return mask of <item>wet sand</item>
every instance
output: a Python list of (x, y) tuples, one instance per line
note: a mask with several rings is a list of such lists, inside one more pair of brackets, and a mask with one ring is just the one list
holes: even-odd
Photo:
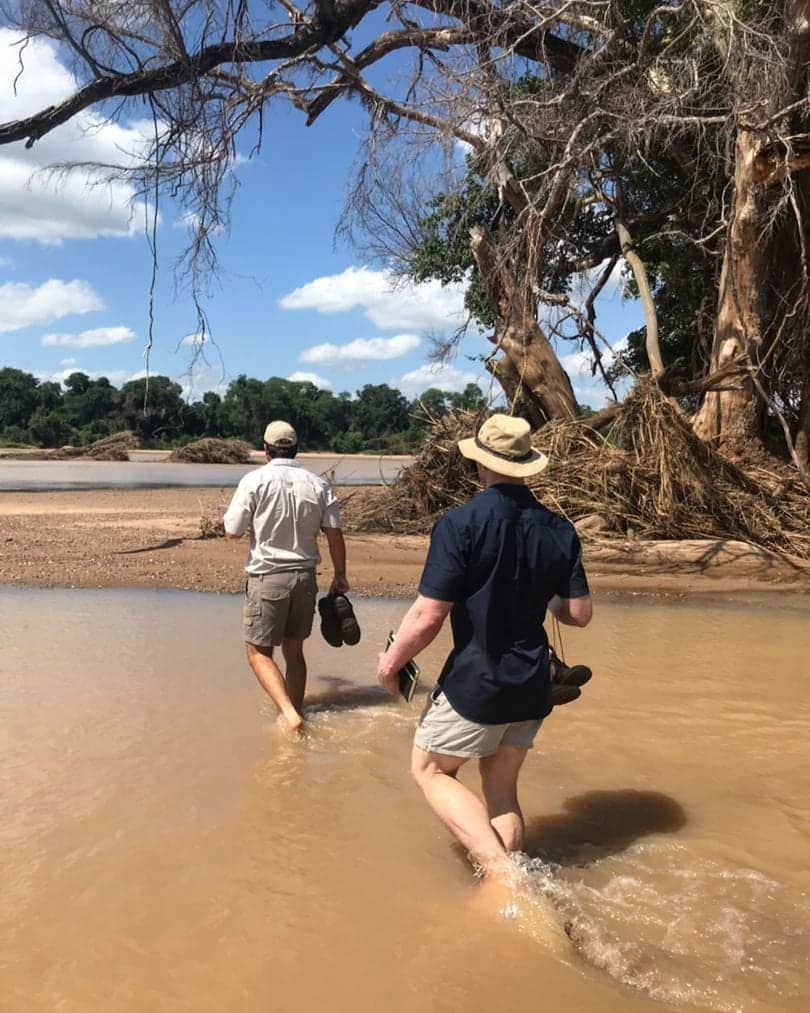
[[(35, 586), (164, 588), (232, 592), (242, 589), (245, 543), (200, 538), (200, 516), (216, 516), (218, 507), (230, 501), (230, 488), (172, 488), (0, 493), (0, 582)], [(742, 543), (585, 541), (584, 558), (595, 591), (651, 591), (675, 595), (770, 590), (810, 592), (810, 566), (791, 563)], [(397, 536), (351, 532), (351, 503), (346, 511), (350, 578), (356, 593), (407, 596), (415, 592), (428, 540), (426, 536)], [(327, 564), (319, 572), (321, 588), (327, 587), (331, 575)], [(343, 499), (366, 494), (366, 490), (339, 491)]]
[[(372, 598), (357, 602), (364, 636), (358, 648), (329, 649), (317, 634), (309, 644), (308, 737), (294, 744), (274, 731), (272, 710), (246, 668), (239, 636), (239, 600), (229, 595), (104, 590), (76, 592), (0, 588), (0, 713), (0, 861), (4, 870), (0, 928), (0, 1006), (5, 1013), (309, 1013), (475, 1013), (541, 1010), (569, 1013), (687, 1013), (692, 1009), (748, 1013), (804, 1013), (810, 1006), (810, 808), (809, 601), (771, 595), (687, 602), (635, 596), (601, 604), (591, 628), (565, 633), (568, 652), (591, 665), (595, 674), (579, 701), (551, 713), (524, 768), (522, 783), (530, 882), (504, 909), (487, 906), (465, 860), (428, 809), (408, 774), (409, 747), (420, 704), (389, 701), (373, 683), (373, 663), (381, 633), (396, 623), (406, 603)], [(571, 923), (578, 944), (560, 958), (545, 945), (547, 904), (558, 924)], [(447, 630), (420, 658), (428, 687), (448, 644)]]

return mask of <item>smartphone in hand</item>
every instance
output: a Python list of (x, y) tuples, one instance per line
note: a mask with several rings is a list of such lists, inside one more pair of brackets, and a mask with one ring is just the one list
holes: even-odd
[[(398, 675), (400, 695), (408, 702), (412, 700), (421, 676), (421, 670), (414, 660), (408, 662), (399, 670)], [(390, 631), (386, 643), (386, 651), (393, 644), (395, 639), (393, 631)]]

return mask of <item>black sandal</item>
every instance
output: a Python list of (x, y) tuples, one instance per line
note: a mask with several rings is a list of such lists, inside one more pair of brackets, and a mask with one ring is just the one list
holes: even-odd
[(549, 648), (550, 660), (550, 676), (552, 684), (560, 686), (581, 687), (589, 681), (592, 675), (592, 671), (588, 666), (582, 665), (567, 666), (555, 653), (553, 649)]
[(352, 605), (346, 595), (338, 593), (333, 596), (334, 610), (339, 622), (341, 635), (344, 643), (351, 646), (355, 645), (360, 641), (361, 633)]
[(344, 644), (341, 629), (341, 622), (336, 611), (334, 595), (325, 595), (318, 601), (318, 608), (321, 618), (321, 632), (324, 639), (331, 647), (340, 647)]

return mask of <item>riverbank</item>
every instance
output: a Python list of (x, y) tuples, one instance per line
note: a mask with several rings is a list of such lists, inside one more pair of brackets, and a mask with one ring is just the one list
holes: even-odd
[[(145, 587), (237, 593), (242, 587), (245, 543), (200, 538), (200, 516), (214, 516), (228, 500), (231, 490), (208, 488), (88, 490), (0, 494), (0, 583), (47, 587)], [(594, 590), (669, 594), (720, 593), (774, 590), (810, 593), (810, 568), (741, 543), (708, 541), (658, 542), (596, 540), (584, 542), (585, 561)], [(359, 533), (351, 530), (351, 504), (346, 511), (350, 578), (356, 594), (407, 597), (415, 592), (427, 546), (426, 536)], [(329, 584), (329, 566), (324, 564), (318, 576), (322, 589)], [(360, 490), (341, 492), (344, 501), (362, 494)]]

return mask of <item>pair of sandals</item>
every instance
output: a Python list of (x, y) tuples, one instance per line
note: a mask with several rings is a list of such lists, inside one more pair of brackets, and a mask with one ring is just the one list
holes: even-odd
[(557, 706), (571, 702), (581, 695), (581, 687), (589, 681), (592, 675), (591, 669), (584, 665), (567, 666), (555, 653), (550, 646), (549, 653), (551, 688), (551, 697), (553, 706)]
[(321, 619), (321, 632), (324, 639), (330, 646), (339, 647), (345, 644), (351, 646), (357, 645), (361, 637), (360, 628), (352, 606), (347, 596), (341, 593), (326, 594), (318, 601), (318, 608)]

